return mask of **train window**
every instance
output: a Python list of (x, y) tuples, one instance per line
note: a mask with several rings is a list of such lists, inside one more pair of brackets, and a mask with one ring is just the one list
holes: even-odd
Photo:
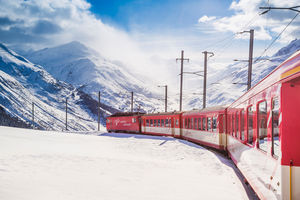
[(217, 119), (218, 118), (214, 117), (212, 119), (212, 128), (215, 133), (217, 129)]
[(146, 122), (146, 126), (149, 126), (149, 120), (147, 118)]
[(278, 157), (280, 152), (280, 148), (279, 133), (279, 126), (280, 120), (279, 111), (280, 107), (278, 98), (274, 98), (272, 102), (272, 152), (275, 157)]
[(231, 118), (232, 118), (231, 121), (232, 125), (231, 123), (231, 135), (234, 136), (234, 113), (232, 113)]
[(154, 121), (154, 126), (157, 126), (156, 119)]
[(203, 117), (202, 120), (202, 130), (206, 130), (206, 118)]
[(153, 126), (153, 120), (151, 118), (150, 122), (150, 126)]
[(231, 132), (230, 133), (231, 127), (230, 128), (231, 120), (230, 122), (231, 118), (231, 115), (228, 114), (228, 119), (227, 123), (228, 131), (227, 129), (229, 135)]
[(201, 118), (198, 118), (198, 130), (201, 130)]
[(258, 146), (261, 150), (266, 151), (267, 151), (267, 103), (268, 102), (264, 101), (258, 104), (258, 134), (259, 144)]
[(186, 128), (190, 128), (190, 123), (191, 125), (190, 118), (188, 118), (188, 119), (188, 127)]
[(247, 125), (248, 129), (247, 127), (248, 133), (248, 142), (249, 144), (253, 144), (253, 106), (249, 106), (251, 107), (248, 107), (247, 117), (248, 127)]
[(222, 125), (222, 129), (223, 131), (221, 132), (225, 133), (226, 131), (226, 121), (225, 114), (222, 114), (223, 121)]
[(236, 122), (236, 124), (235, 135), (237, 139), (239, 136), (239, 117), (238, 112), (236, 112), (236, 117), (235, 115)]
[(177, 118), (176, 120), (176, 126), (180, 125), (179, 124), (179, 120)]
[(160, 126), (160, 119), (158, 119), (158, 122), (157, 126)]
[(187, 117), (185, 120), (185, 126), (183, 127), (187, 128)]
[(169, 125), (171, 128), (171, 119), (169, 119)]
[(194, 128), (196, 131), (197, 127), (197, 118), (195, 118), (194, 121)]
[(208, 131), (211, 131), (211, 126), (212, 128), (211, 123), (211, 118), (209, 118), (211, 117), (207, 118), (207, 124), (208, 122), (207, 127)]
[(132, 123), (136, 123), (136, 118), (132, 118)]
[(240, 130), (241, 134), (240, 138), (243, 142), (245, 138), (244, 133), (244, 126), (245, 122), (244, 124), (245, 120), (244, 111), (243, 109), (241, 112), (241, 121), (240, 119), (241, 125)]
[(169, 122), (167, 118), (165, 121), (165, 126), (168, 127), (169, 125), (169, 123), (167, 122)]
[(162, 119), (161, 122), (161, 126), (162, 126), (166, 125), (164, 123), (164, 119)]
[(193, 121), (194, 123), (193, 118), (191, 118), (190, 124), (191, 122), (190, 127), (192, 130), (194, 126), (194, 125)]

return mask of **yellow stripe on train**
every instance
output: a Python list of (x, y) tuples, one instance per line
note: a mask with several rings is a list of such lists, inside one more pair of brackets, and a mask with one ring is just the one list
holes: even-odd
[(282, 74), (281, 73), (280, 79), (283, 79), (289, 76), (298, 72), (300, 72), (300, 66), (296, 67)]

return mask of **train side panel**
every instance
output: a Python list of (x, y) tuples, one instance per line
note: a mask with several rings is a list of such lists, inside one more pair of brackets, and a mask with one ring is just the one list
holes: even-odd
[(127, 132), (140, 133), (141, 126), (140, 123), (140, 116), (118, 116), (114, 117), (108, 117), (107, 120), (107, 131), (112, 132)]
[(142, 128), (141, 126), (142, 131), (140, 131), (144, 134), (158, 135), (165, 136), (171, 136), (179, 138), (180, 136), (180, 125), (181, 113), (161, 113), (159, 114), (151, 114), (142, 116), (141, 121), (142, 119)]
[(207, 146), (209, 146), (221, 150), (226, 150), (226, 140), (225, 125), (224, 121), (225, 117), (225, 107), (219, 110), (215, 110), (207, 112), (208, 111), (203, 110), (187, 112), (182, 115), (182, 120), (181, 124), (182, 130), (182, 138), (188, 140)]

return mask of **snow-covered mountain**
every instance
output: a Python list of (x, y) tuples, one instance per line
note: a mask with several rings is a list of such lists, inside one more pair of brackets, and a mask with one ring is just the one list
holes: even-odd
[(134, 91), (134, 106), (136, 111), (139, 106), (142, 110), (149, 111), (154, 111), (162, 102), (158, 100), (159, 96), (155, 91), (150, 91), (150, 87), (136, 76), (132, 75), (127, 69), (118, 62), (113, 62), (102, 57), (99, 53), (92, 49), (87, 47), (81, 43), (75, 41), (70, 43), (52, 48), (48, 48), (29, 53), (25, 56), (31, 61), (41, 65), (52, 75), (57, 79), (73, 85), (78, 88), (80, 87), (83, 91), (91, 95), (96, 99), (98, 91), (101, 91), (101, 101), (118, 109), (125, 111), (129, 111), (130, 109), (131, 92)]
[[(96, 130), (97, 124), (96, 115), (97, 111), (95, 106), (92, 106), (98, 104), (86, 94), (71, 85), (53, 78), (42, 66), (34, 64), (6, 47), (6, 46), (0, 43), (0, 104), (1, 110), (13, 117), (21, 120), (29, 125), (33, 125), (38, 128), (56, 130), (65, 130), (65, 103), (67, 97), (68, 101), (68, 130), (84, 131), (89, 130)], [(109, 112), (113, 110), (102, 104), (101, 106), (102, 110), (109, 114)], [(32, 114), (33, 102), (34, 104), (34, 120), (33, 122)], [(102, 122), (104, 124), (104, 118)]]
[[(248, 63), (244, 62), (237, 62), (230, 65), (223, 71), (208, 75), (207, 100), (207, 106), (211, 106), (223, 104), (223, 105), (231, 103), (238, 98), (245, 92), (247, 88), (248, 70)], [(252, 87), (256, 84), (273, 70), (285, 60), (298, 50), (300, 49), (300, 40), (295, 39), (289, 44), (281, 49), (271, 57), (253, 58), (252, 83)], [(190, 108), (202, 108), (202, 95), (200, 98), (192, 96), (188, 100), (188, 104)]]

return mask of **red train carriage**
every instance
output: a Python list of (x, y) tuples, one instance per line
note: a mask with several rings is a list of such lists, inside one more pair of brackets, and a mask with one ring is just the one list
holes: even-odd
[(143, 134), (159, 135), (166, 136), (180, 137), (181, 135), (180, 130), (181, 112), (168, 112), (170, 113), (165, 113), (147, 114), (142, 116), (142, 130), (141, 130)]
[(121, 132), (140, 133), (141, 131), (141, 117), (142, 113), (117, 113), (108, 117), (107, 116), (106, 127), (108, 132)]
[(300, 50), (272, 72), (255, 86), (231, 105), (229, 107), (227, 111), (227, 145), (228, 151), (231, 157), (261, 199), (300, 199), (300, 122), (299, 118), (300, 110)]
[(182, 138), (188, 140), (201, 144), (212, 147), (222, 150), (226, 150), (225, 118), (225, 106), (218, 106), (216, 107), (207, 108), (200, 110), (195, 110), (186, 112), (182, 114)]

